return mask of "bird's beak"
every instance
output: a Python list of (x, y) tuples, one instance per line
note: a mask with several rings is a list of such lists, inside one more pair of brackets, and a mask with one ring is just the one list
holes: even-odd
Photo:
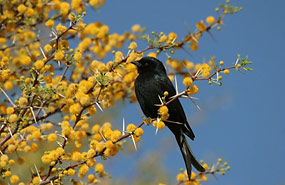
[(132, 61), (131, 63), (135, 65), (136, 65), (137, 68), (141, 67), (142, 64), (138, 61)]

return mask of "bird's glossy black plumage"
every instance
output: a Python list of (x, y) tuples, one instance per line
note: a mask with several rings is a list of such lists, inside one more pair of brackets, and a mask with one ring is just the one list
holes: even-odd
[[(152, 57), (145, 57), (141, 59), (142, 60), (131, 62), (136, 65), (138, 70), (139, 75), (135, 82), (135, 90), (137, 98), (142, 110), (147, 117), (154, 118), (158, 117), (158, 107), (157, 105), (161, 104), (159, 97), (163, 97), (166, 90), (168, 92), (168, 96), (166, 97), (166, 101), (170, 100), (170, 98), (176, 94), (175, 90), (172, 83), (168, 77), (165, 69), (163, 64), (157, 59)], [(164, 121), (166, 125), (172, 132), (174, 134), (184, 159), (189, 177), (190, 180), (190, 176), (192, 167), (191, 164), (198, 170), (202, 172), (205, 170), (196, 159), (192, 153), (184, 134), (193, 140), (195, 136), (187, 121), (184, 111), (180, 102), (178, 99), (176, 99), (167, 105), (168, 109), (169, 116), (168, 121)], [(172, 122), (178, 122), (182, 124), (180, 124)]]

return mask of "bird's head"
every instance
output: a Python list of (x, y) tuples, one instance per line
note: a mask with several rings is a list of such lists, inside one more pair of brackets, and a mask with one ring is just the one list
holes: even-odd
[(164, 65), (163, 66), (162, 62), (155, 58), (151, 57), (144, 57), (140, 59), (141, 60), (130, 62), (135, 65), (136, 65), (137, 69), (139, 74), (146, 73), (150, 73), (157, 74), (155, 73), (162, 74), (160, 73), (166, 74), (166, 71)]

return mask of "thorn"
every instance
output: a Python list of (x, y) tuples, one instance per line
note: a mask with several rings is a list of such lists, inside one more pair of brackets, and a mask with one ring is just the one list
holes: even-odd
[(122, 134), (124, 137), (125, 133), (125, 120), (123, 116), (123, 127), (122, 132), (123, 130)]
[(9, 97), (8, 94), (4, 91), (5, 90), (0, 87), (0, 89), (2, 92), (6, 97), (10, 103), (14, 108), (17, 107)]
[(45, 59), (47, 59), (47, 58), (41, 46), (40, 49), (40, 50)]
[(9, 126), (7, 126), (9, 131), (9, 133), (12, 139), (14, 140), (13, 135)]
[(201, 67), (195, 74), (194, 76), (197, 77), (201, 71)]
[(163, 105), (163, 102), (160, 96), (161, 95), (158, 95), (161, 105)]
[(155, 134), (156, 135), (158, 131), (158, 124), (160, 120), (161, 119), (157, 117), (157, 122)]
[(102, 113), (103, 111), (103, 110), (98, 102), (96, 102), (96, 104), (101, 111)]
[(175, 85), (176, 90), (176, 94), (178, 94), (179, 90), (178, 92), (178, 85), (176, 75), (174, 75)]
[(236, 66), (238, 64), (239, 58), (237, 58), (235, 64)]
[(61, 147), (64, 146), (59, 142), (57, 140), (57, 144)]
[(189, 34), (191, 34), (191, 31), (189, 26), (185, 20), (184, 22), (185, 26)]
[(15, 45), (16, 39), (17, 36), (15, 36), (12, 42), (12, 45)]
[(169, 120), (165, 120), (168, 122), (180, 125), (183, 125), (184, 123), (173, 121)]
[(136, 143), (135, 142), (133, 134), (131, 136), (134, 146), (135, 150), (137, 151)]
[(37, 123), (38, 125), (36, 118), (32, 107), (30, 107), (30, 109), (32, 113), (35, 123)]
[(38, 176), (40, 180), (41, 183), (42, 181), (42, 179), (41, 178), (38, 170), (35, 163), (34, 164), (35, 168)]
[(197, 108), (199, 110), (201, 110), (198, 104), (194, 101), (192, 97), (188, 96), (188, 97)]
[(100, 128), (99, 132), (103, 139), (106, 141), (106, 139), (102, 133), (102, 128)]

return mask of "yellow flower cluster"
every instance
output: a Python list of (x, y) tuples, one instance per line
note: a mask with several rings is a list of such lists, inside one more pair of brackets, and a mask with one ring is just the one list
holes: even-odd
[(204, 77), (208, 77), (210, 74), (212, 70), (211, 66), (209, 64), (205, 63), (201, 64), (196, 64), (195, 69), (195, 71), (199, 71), (201, 72), (201, 76)]
[(168, 109), (167, 106), (163, 106), (159, 107), (159, 114), (162, 120), (167, 120), (169, 117)]
[(65, 152), (63, 148), (61, 147), (56, 148), (55, 150), (53, 150), (46, 152), (45, 153), (41, 158), (42, 162), (45, 164), (49, 164), (51, 165), (55, 163), (53, 162), (59, 159), (59, 157), (60, 157), (66, 153), (63, 152)]
[(160, 119), (157, 123), (157, 120), (154, 120), (153, 122), (153, 126), (160, 130), (163, 129), (164, 129), (165, 125), (165, 123), (161, 120)]

